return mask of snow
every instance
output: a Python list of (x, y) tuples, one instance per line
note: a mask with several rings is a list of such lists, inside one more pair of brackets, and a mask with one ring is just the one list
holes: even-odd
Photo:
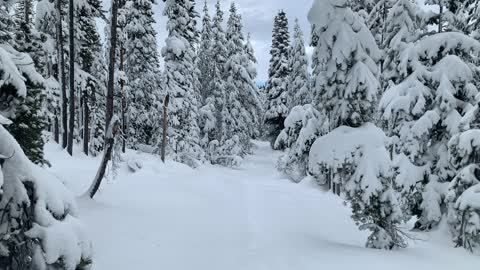
[[(93, 270), (170, 269), (246, 270), (283, 269), (368, 269), (372, 270), (437, 269), (475, 269), (480, 263), (480, 258), (473, 256), (463, 249), (454, 249), (445, 226), (429, 233), (410, 233), (422, 240), (410, 242), (407, 249), (391, 251), (370, 250), (363, 247), (368, 233), (359, 231), (350, 217), (351, 212), (339, 198), (322, 191), (310, 181), (295, 184), (283, 177), (275, 168), (275, 164), (281, 153), (272, 151), (268, 143), (255, 142), (256, 147), (254, 155), (245, 157), (242, 167), (235, 169), (203, 165), (196, 169), (170, 161), (163, 164), (158, 156), (128, 150), (127, 157), (143, 164), (143, 169), (132, 174), (125, 163), (119, 170), (117, 179), (106, 180), (95, 200), (79, 199), (80, 219), (87, 225), (87, 232), (94, 242)], [(49, 143), (46, 147), (46, 155), (52, 164), (51, 172), (64, 180), (72, 191), (80, 195), (87, 189), (96, 172), (100, 159), (83, 156), (77, 148), (73, 159), (57, 145)]]

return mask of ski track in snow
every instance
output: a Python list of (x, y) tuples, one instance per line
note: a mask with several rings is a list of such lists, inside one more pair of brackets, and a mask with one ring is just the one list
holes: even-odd
[[(267, 142), (255, 142), (256, 148), (254, 155), (247, 157), (241, 169), (231, 169), (214, 166), (204, 166), (195, 170), (174, 162), (161, 163), (158, 157), (132, 151), (126, 156), (135, 158), (143, 163), (143, 169), (135, 173), (129, 172), (124, 163), (118, 172), (118, 177), (104, 182), (95, 200), (79, 199), (80, 215), (94, 244), (94, 270), (154, 270), (158, 269), (179, 270), (253, 270), (366, 269), (373, 270), (388, 269), (392, 270), (417, 269), (472, 269), (480, 264), (480, 258), (472, 255), (461, 249), (454, 249), (444, 230), (416, 235), (425, 241), (413, 241), (407, 249), (393, 251), (371, 250), (363, 247), (369, 233), (358, 231), (357, 227), (350, 218), (350, 211), (339, 198), (320, 190), (310, 183), (295, 184), (285, 178), (274, 168), (280, 153), (271, 150)], [(98, 167), (99, 159), (86, 157), (77, 150), (75, 158), (70, 158), (55, 145), (47, 144), (47, 156), (54, 166), (50, 170), (80, 195), (86, 190)]]

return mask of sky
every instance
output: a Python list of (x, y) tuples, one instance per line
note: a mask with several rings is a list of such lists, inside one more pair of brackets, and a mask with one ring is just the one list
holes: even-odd
[[(293, 31), (293, 25), (295, 18), (299, 19), (305, 38), (305, 42), (309, 41), (310, 26), (307, 19), (308, 12), (314, 0), (236, 0), (235, 2), (243, 20), (245, 34), (250, 33), (252, 43), (258, 63), (257, 69), (258, 73), (257, 81), (262, 82), (266, 81), (268, 77), (269, 54), (272, 36), (273, 22), (275, 16), (282, 8), (288, 16), (291, 36)], [(166, 18), (162, 15), (163, 5), (163, 1), (157, 0), (158, 4), (155, 7), (155, 18), (157, 22), (156, 29), (158, 34), (157, 36), (159, 48), (163, 47), (165, 43), (166, 34)], [(225, 14), (225, 22), (228, 18), (228, 10), (232, 1), (230, 0), (222, 0), (220, 1)], [(206, 0), (209, 7), (210, 14), (213, 18), (216, 0)], [(204, 0), (197, 0), (196, 8), (202, 15), (202, 11), (204, 4)], [(201, 27), (201, 21), (199, 21), (199, 27)], [(311, 52), (311, 48), (306, 51)], [(106, 5), (105, 9), (110, 8)]]

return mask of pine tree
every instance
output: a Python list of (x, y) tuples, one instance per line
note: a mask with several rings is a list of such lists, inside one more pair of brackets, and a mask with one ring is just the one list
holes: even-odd
[(263, 98), (259, 88), (255, 82), (258, 74), (256, 67), (257, 61), (253, 47), (251, 41), (250, 34), (247, 34), (247, 40), (245, 46), (245, 52), (247, 56), (247, 60), (246, 68), (248, 72), (252, 82), (253, 92), (252, 97), (255, 99), (254, 104), (251, 105), (251, 109), (256, 115), (256, 119), (254, 118), (255, 121), (252, 122), (251, 133), (251, 137), (255, 139), (260, 137), (260, 132), (262, 124), (261, 118), (264, 114), (264, 107), (265, 101)]
[[(387, 34), (383, 44), (385, 56), (382, 79), (386, 88), (379, 105), (380, 115), (380, 122), (384, 131), (391, 138), (389, 147), (390, 155), (395, 161), (396, 178), (395, 183), (401, 195), (403, 208), (407, 215), (419, 215), (420, 192), (421, 184), (425, 178), (428, 168), (422, 161), (414, 158), (410, 159), (408, 155), (409, 151), (404, 146), (404, 138), (406, 129), (424, 113), (422, 109), (423, 104), (429, 95), (422, 83), (422, 69), (417, 69), (416, 50), (414, 43), (419, 39), (420, 34), (422, 13), (417, 5), (408, 0), (397, 0), (393, 4), (387, 18), (386, 30)], [(403, 109), (402, 101), (408, 99), (410, 110)]]
[(48, 123), (49, 130), (53, 132), (55, 142), (60, 143), (61, 123), (60, 124), (61, 112), (60, 104), (61, 100), (61, 90), (58, 66), (59, 59), (57, 54), (59, 53), (56, 39), (57, 21), (55, 4), (47, 0), (41, 0), (36, 5), (35, 27), (38, 32), (46, 37), (45, 43), (50, 45), (42, 47), (45, 50), (46, 64), (45, 70), (39, 70), (47, 79), (45, 88), (46, 92), (46, 99), (43, 104), (42, 109), (42, 115), (45, 116)]
[(287, 79), (289, 74), (288, 59), (289, 38), (288, 23), (285, 12), (280, 11), (275, 18), (272, 39), (272, 47), (270, 53), (271, 57), (268, 75), (269, 77), (266, 89), (267, 91), (268, 98), (265, 117), (265, 122), (268, 126), (267, 136), (271, 141), (273, 147), (273, 143), (284, 127), (284, 121), (288, 113), (287, 102)]
[(160, 71), (156, 38), (156, 32), (154, 28), (155, 21), (152, 7), (153, 1), (133, 0), (127, 4), (126, 24), (125, 29), (127, 37), (125, 46), (126, 50), (125, 72), (128, 82), (128, 87), (129, 91), (128, 95), (129, 137), (129, 146), (134, 148), (139, 144), (149, 144), (152, 138), (153, 126), (154, 124), (148, 114), (152, 109), (156, 98), (154, 95), (159, 88), (160, 80), (159, 81)]
[[(226, 135), (226, 131), (224, 121), (224, 117), (223, 113), (226, 100), (226, 94), (224, 77), (225, 75), (225, 66), (228, 56), (228, 52), (226, 46), (227, 42), (225, 32), (222, 25), (223, 23), (223, 11), (221, 10), (220, 1), (217, 1), (215, 15), (213, 19), (212, 30), (213, 37), (212, 52), (213, 57), (211, 61), (212, 69), (212, 78), (210, 86), (211, 91), (206, 98), (205, 103), (206, 104), (202, 109), (203, 120), (204, 126), (202, 140), (204, 145), (208, 148), (207, 157), (210, 162), (216, 163), (219, 155), (218, 150), (222, 137)], [(209, 125), (206, 124), (208, 121)]]
[(259, 103), (254, 79), (250, 77), (250, 60), (245, 51), (244, 40), (240, 15), (237, 12), (236, 6), (232, 3), (230, 10), (230, 14), (227, 26), (227, 47), (228, 55), (225, 67), (226, 85), (225, 83), (226, 95), (226, 105), (223, 112), (226, 127), (226, 135), (222, 139), (223, 144), (235, 135), (239, 136), (242, 152), (233, 154), (240, 156), (250, 151), (251, 145), (250, 140), (254, 133), (254, 129), (258, 124), (258, 111)]
[[(40, 83), (31, 81), (27, 83), (27, 96), (22, 101), (23, 105), (19, 107), (15, 117), (15, 122), (7, 127), (8, 131), (15, 137), (29, 159), (35, 163), (43, 165), (49, 163), (45, 160), (43, 152), (44, 142), (42, 136), (42, 132), (46, 125), (46, 120), (42, 114), (41, 106), (45, 97), (43, 93), (43, 81)], [(32, 5), (31, 1), (24, 1), (16, 8), (14, 26), (21, 31), (16, 31), (14, 40), (12, 43), (15, 50), (33, 56), (37, 56), (37, 61), (31, 64), (37, 64), (41, 67), (45, 67), (43, 55), (43, 50), (41, 46), (41, 38), (39, 33), (33, 28)]]
[(302, 31), (299, 24), (298, 19), (296, 19), (294, 26), (294, 39), (290, 51), (289, 62), (288, 66), (292, 69), (289, 75), (288, 88), (288, 106), (289, 110), (298, 105), (303, 105), (311, 103), (312, 96), (309, 90), (308, 62), (306, 54), (305, 45)]
[[(317, 1), (309, 12), (309, 19), (316, 27), (318, 39), (315, 56), (319, 58), (314, 61), (319, 65), (315, 78), (322, 103), (318, 103), (326, 114), (330, 132), (315, 141), (310, 151), (308, 169), (311, 175), (322, 184), (331, 183), (335, 193), (343, 193), (352, 208), (352, 219), (363, 229), (372, 231), (365, 246), (372, 248), (389, 249), (406, 246), (396, 226), (402, 221), (403, 216), (394, 193), (392, 182), (393, 176), (391, 163), (385, 145), (387, 139), (383, 131), (371, 123), (379, 90), (377, 62), (381, 54), (370, 31), (359, 16), (345, 5), (347, 0)], [(342, 146), (338, 148), (338, 142), (342, 142)]]
[(285, 127), (280, 134), (277, 139), (274, 146), (277, 149), (286, 149), (285, 153), (280, 158), (277, 164), (277, 168), (295, 182), (300, 182), (307, 176), (308, 168), (308, 159), (311, 147), (317, 138), (326, 133), (328, 127), (323, 122), (320, 122), (326, 118), (311, 104), (294, 106), (285, 121)]
[[(377, 78), (378, 70), (376, 62), (380, 56), (380, 52), (376, 44), (372, 41), (370, 32), (356, 15), (348, 9), (333, 8), (329, 10), (328, 16), (340, 14), (338, 21), (334, 20), (339, 26), (335, 26), (332, 22), (327, 29), (317, 25), (319, 39), (314, 54), (314, 62), (319, 64), (315, 73), (317, 75), (315, 89), (317, 97), (316, 104), (319, 104), (326, 113), (331, 130), (343, 125), (357, 127), (371, 120), (374, 112), (379, 87)], [(346, 21), (355, 18), (355, 25), (342, 29)], [(359, 47), (347, 39), (355, 38), (363, 46)]]
[(209, 14), (207, 4), (205, 0), (203, 12), (204, 12), (202, 20), (203, 25), (201, 33), (200, 46), (198, 54), (198, 60), (197, 65), (200, 72), (199, 80), (201, 84), (201, 88), (202, 102), (205, 103), (206, 98), (210, 95), (212, 90), (210, 89), (214, 71), (213, 65), (211, 63), (213, 56), (213, 38), (212, 21)]
[(200, 131), (197, 121), (199, 114), (197, 94), (194, 88), (195, 80), (194, 76), (196, 68), (194, 62), (195, 54), (192, 46), (189, 41), (195, 35), (189, 31), (193, 18), (190, 17), (190, 1), (184, 0), (179, 1), (167, 0), (165, 4), (164, 14), (168, 19), (167, 27), (168, 33), (168, 37), (166, 41), (166, 45), (162, 50), (162, 54), (165, 60), (165, 70), (166, 90), (170, 97), (169, 116), (169, 148), (174, 160), (196, 166), (196, 160), (203, 160), (203, 151), (200, 146)]
[(458, 170), (448, 161), (448, 141), (460, 131), (459, 124), (460, 120), (475, 103), (475, 96), (478, 91), (475, 84), (478, 80), (478, 75), (473, 66), (475, 62), (474, 55), (478, 55), (480, 44), (476, 41), (459, 32), (440, 32), (422, 38), (413, 45), (404, 46), (409, 49), (399, 55), (400, 76), (393, 76), (397, 84), (389, 88), (384, 94), (380, 104), (383, 119), (387, 122), (391, 121), (387, 127), (395, 139), (392, 146), (392, 152), (402, 155), (399, 160), (397, 182), (407, 200), (408, 214), (417, 215), (419, 219), (416, 226), (423, 229), (429, 229), (439, 223), (444, 213), (445, 206), (444, 201), (446, 188), (455, 176)]
[(34, 5), (32, 0), (22, 0), (17, 3), (15, 11), (15, 24), (19, 31), (15, 31), (15, 48), (19, 51), (28, 53), (32, 58), (38, 71), (44, 76), (48, 75), (47, 72), (47, 57), (44, 49), (42, 45), (47, 40), (46, 36), (35, 29)]
[(80, 97), (76, 108), (78, 111), (78, 117), (76, 117), (76, 124), (77, 128), (76, 132), (81, 132), (81, 134), (76, 134), (78, 139), (80, 136), (83, 140), (83, 152), (87, 155), (89, 154), (91, 129), (91, 111), (97, 109), (92, 106), (92, 94), (98, 91), (101, 86), (103, 77), (102, 58), (102, 49), (100, 37), (96, 24), (96, 19), (103, 19), (103, 14), (101, 2), (97, 0), (88, 0), (76, 4), (75, 16), (77, 20), (75, 24), (75, 50), (76, 54), (75, 61), (78, 65), (79, 69), (79, 73), (76, 77), (75, 84), (76, 95)]

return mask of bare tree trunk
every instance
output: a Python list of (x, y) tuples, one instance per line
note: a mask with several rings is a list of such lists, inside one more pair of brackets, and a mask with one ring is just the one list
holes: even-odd
[(108, 163), (112, 156), (116, 133), (119, 131), (118, 123), (111, 123), (113, 118), (114, 80), (115, 64), (117, 40), (117, 26), (118, 4), (118, 0), (112, 0), (112, 10), (110, 34), (109, 68), (108, 71), (107, 96), (106, 109), (106, 133), (104, 154), (100, 166), (92, 184), (88, 191), (89, 198), (93, 198), (97, 192), (105, 175), (106, 170)]
[(438, 29), (438, 33), (441, 33), (443, 30), (443, 25), (442, 27), (443, 21), (443, 8), (444, 8), (442, 4), (439, 4), (439, 16)]
[(165, 164), (165, 152), (167, 140), (167, 136), (168, 112), (169, 96), (168, 93), (164, 100), (163, 113), (163, 131), (162, 138), (161, 155), (161, 159)]
[(90, 133), (89, 124), (90, 114), (88, 100), (89, 102), (89, 97), (87, 89), (85, 89), (83, 95), (83, 110), (84, 108), (83, 115), (83, 151), (88, 157), (89, 149), (89, 145)]
[(74, 33), (74, 0), (69, 0), (69, 53), (70, 51), (69, 60), (70, 65), (69, 70), (70, 75), (69, 96), (69, 133), (68, 140), (67, 151), (72, 157), (73, 153), (73, 144), (75, 116), (75, 57), (74, 38), (75, 40)]
[(65, 54), (63, 46), (64, 42), (62, 22), (62, 0), (57, 0), (57, 31), (58, 59), (59, 57), (58, 66), (60, 79), (61, 89), (61, 106), (62, 128), (62, 147), (67, 148), (68, 135), (67, 118), (67, 107), (66, 86), (65, 63)]
[(54, 119), (54, 139), (56, 143), (59, 143), (59, 123), (58, 116), (55, 116)]
[[(122, 128), (124, 139), (122, 143), (122, 152), (125, 153), (126, 151), (126, 141), (127, 131), (126, 110), (126, 102), (125, 83), (123, 79), (120, 81), (121, 99), (121, 110), (122, 124)], [(119, 69), (120, 71), (124, 71), (124, 57), (125, 51), (123, 47), (123, 44), (120, 44), (120, 62)]]

